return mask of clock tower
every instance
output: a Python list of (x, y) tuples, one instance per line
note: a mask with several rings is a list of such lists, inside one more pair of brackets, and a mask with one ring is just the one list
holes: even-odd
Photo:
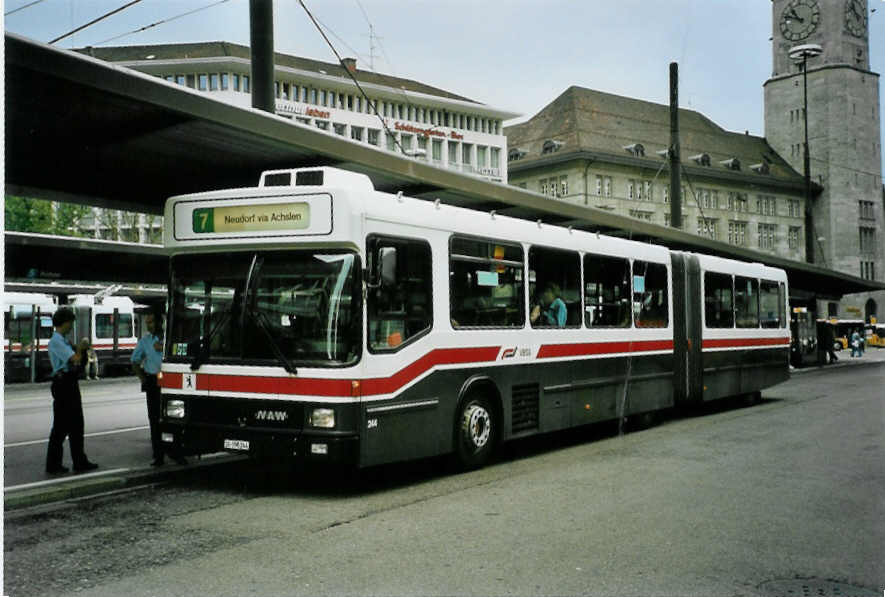
[(771, 78), (764, 83), (765, 136), (771, 146), (800, 173), (804, 173), (805, 114), (802, 63), (790, 58), (791, 48), (813, 43), (821, 47), (820, 55), (807, 57), (807, 121), (811, 180), (815, 185), (812, 208), (814, 264), (866, 278), (885, 280), (885, 224), (883, 213), (878, 73), (871, 71), (869, 60), (869, 8), (866, 0), (772, 0), (773, 30), (773, 68)]

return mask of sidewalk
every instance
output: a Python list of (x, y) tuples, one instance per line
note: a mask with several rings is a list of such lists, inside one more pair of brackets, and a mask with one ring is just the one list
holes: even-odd
[(876, 364), (881, 363), (885, 363), (885, 348), (873, 347), (868, 347), (864, 352), (862, 357), (856, 357), (852, 358), (850, 349), (835, 352), (838, 358), (837, 362), (825, 365), (812, 366), (800, 368), (791, 368), (791, 375), (799, 374), (826, 369)]

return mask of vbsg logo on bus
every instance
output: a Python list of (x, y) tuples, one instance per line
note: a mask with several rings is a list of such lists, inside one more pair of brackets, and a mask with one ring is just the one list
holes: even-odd
[(213, 233), (265, 231), (287, 231), (308, 228), (310, 224), (310, 205), (305, 202), (266, 204), (200, 208), (193, 209), (192, 215), (192, 231), (198, 234)]

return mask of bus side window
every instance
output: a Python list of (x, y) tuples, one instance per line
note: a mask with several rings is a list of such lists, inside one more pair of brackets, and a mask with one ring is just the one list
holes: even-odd
[(633, 293), (635, 326), (644, 328), (667, 327), (669, 314), (668, 315), (667, 268), (661, 264), (635, 261), (633, 265)]
[(736, 325), (739, 328), (755, 328), (759, 327), (759, 287), (758, 280), (739, 276), (735, 276), (735, 303)]
[(577, 253), (569, 251), (534, 246), (529, 249), (529, 271), (530, 321), (533, 327), (579, 327), (581, 319), (580, 272), (580, 259)]
[(382, 253), (392, 254), (384, 249), (395, 248), (396, 268), (392, 279), (383, 279), (379, 271), (376, 277), (377, 282), (369, 286), (367, 300), (369, 349), (374, 352), (395, 350), (408, 341), (426, 332), (432, 325), (432, 288), (431, 249), (426, 241), (374, 236), (367, 239), (368, 268), (371, 273), (380, 266), (379, 260)]
[(590, 327), (630, 327), (630, 267), (627, 259), (587, 254), (584, 257), (584, 270), (585, 326)]
[(453, 328), (478, 327), (522, 327), (524, 321), (523, 250), (521, 246), (507, 243), (466, 238), (452, 237), (450, 244), (450, 318)]
[(783, 285), (772, 281), (762, 280), (760, 284), (760, 317), (761, 327), (766, 328), (776, 328), (783, 327), (784, 319), (784, 308), (782, 298), (783, 294)]
[(706, 272), (704, 276), (704, 290), (705, 322), (706, 328), (732, 328), (734, 325), (732, 276), (713, 272)]

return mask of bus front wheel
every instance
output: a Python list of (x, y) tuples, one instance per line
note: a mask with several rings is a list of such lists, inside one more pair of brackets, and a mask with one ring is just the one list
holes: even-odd
[(456, 455), (462, 468), (467, 469), (474, 469), (484, 466), (490, 459), (497, 441), (498, 433), (498, 423), (495, 412), (488, 400), (483, 397), (473, 397), (465, 400), (462, 405), (457, 423)]

